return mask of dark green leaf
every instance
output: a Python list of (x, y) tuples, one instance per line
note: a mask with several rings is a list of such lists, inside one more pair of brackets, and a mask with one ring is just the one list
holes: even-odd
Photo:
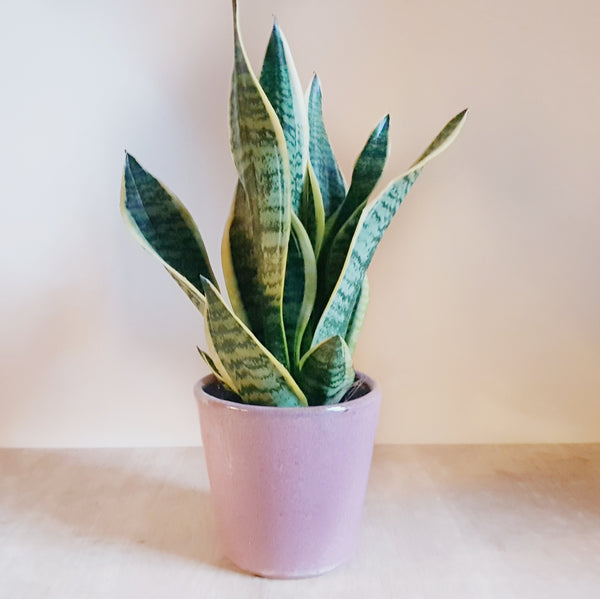
[(275, 21), (265, 56), (260, 79), (260, 84), (267, 96), (282, 126), (287, 146), (290, 163), (291, 185), (291, 201), (294, 212), (298, 214), (300, 201), (308, 158), (308, 148), (309, 128), (307, 111), (301, 86), (289, 47), (283, 34)]
[[(323, 309), (339, 277), (362, 210), (365, 206), (368, 198), (381, 176), (388, 154), (389, 115), (380, 121), (371, 134), (355, 165), (351, 185), (346, 198), (332, 217), (326, 227), (325, 242), (320, 260), (320, 271), (323, 275), (319, 283), (319, 310)], [(342, 228), (344, 233), (338, 235)]]
[(369, 299), (369, 285), (368, 278), (366, 275), (363, 280), (363, 284), (351, 317), (345, 340), (351, 353), (353, 354), (357, 343), (367, 310)]
[(300, 366), (300, 379), (302, 388), (306, 395), (310, 405), (321, 405), (338, 403), (354, 381), (355, 375), (352, 365), (352, 359), (351, 354), (344, 340), (338, 336), (334, 336), (311, 349), (304, 357)]
[(458, 135), (467, 111), (463, 111), (450, 121), (406, 174), (391, 183), (377, 199), (362, 210), (343, 268), (336, 285), (315, 329), (312, 347), (335, 335), (346, 336), (355, 305), (362, 288), (363, 280), (376, 248), (396, 211), (425, 164), (448, 147)]
[(380, 178), (388, 156), (389, 148), (388, 140), (389, 136), (389, 114), (380, 121), (371, 134), (355, 164), (350, 187), (344, 200), (330, 220), (333, 222), (327, 224), (327, 230), (326, 235), (333, 237), (350, 216), (354, 213), (357, 208), (365, 205), (367, 200)]
[(284, 322), (290, 356), (292, 372), (294, 373), (299, 359), (300, 343), (304, 332), (313, 306), (316, 293), (316, 263), (314, 253), (307, 234), (298, 218), (294, 215), (292, 221), (292, 232), (289, 246), (284, 295)]
[(346, 188), (343, 177), (336, 162), (323, 122), (322, 105), (322, 96), (320, 83), (316, 75), (313, 79), (308, 97), (308, 115), (310, 135), (309, 148), (309, 155), (321, 193), (326, 218), (333, 214), (346, 196)]
[(301, 197), (300, 209), (298, 215), (310, 239), (315, 255), (318, 256), (323, 242), (325, 223), (325, 218), (322, 197), (314, 171), (309, 161), (307, 168), (307, 174), (305, 178), (303, 191)]
[(303, 393), (282, 364), (260, 342), (235, 314), (229, 309), (216, 289), (208, 280), (203, 279), (207, 307), (205, 318), (206, 336), (210, 341), (220, 361), (232, 382), (232, 388), (245, 403), (278, 406), (282, 407), (307, 405), (307, 401)]
[(200, 234), (188, 211), (174, 194), (142, 167), (132, 155), (126, 153), (121, 204), (122, 212), (126, 222), (142, 245), (159, 259), (198, 307), (202, 307), (204, 301), (199, 290), (201, 277), (205, 277), (217, 284)]
[[(262, 341), (284, 366), (289, 363), (282, 317), (282, 303), (291, 218), (291, 184), (289, 158), (283, 130), (273, 108), (251, 69), (240, 37), (236, 3), (234, 2), (235, 20), (235, 56), (230, 107), (231, 145), (239, 179), (247, 197), (247, 208), (252, 228), (248, 230), (246, 222), (232, 224), (232, 230), (240, 231), (244, 227), (247, 241), (253, 243), (256, 274), (255, 294), (261, 313), (255, 317), (262, 323)], [(236, 249), (231, 247), (231, 259), (233, 264), (246, 260), (245, 256), (236, 255)], [(248, 300), (243, 296), (245, 288), (239, 287), (244, 305)]]

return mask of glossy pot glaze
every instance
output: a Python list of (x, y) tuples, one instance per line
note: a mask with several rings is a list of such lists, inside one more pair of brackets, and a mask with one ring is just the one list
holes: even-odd
[(370, 378), (359, 374), (367, 390), (365, 395), (337, 405), (296, 408), (282, 408), (248, 405), (225, 400), (216, 396), (216, 380), (212, 375), (199, 381), (194, 390), (198, 402), (203, 442), (217, 524), (226, 555), (239, 568), (262, 576), (276, 578), (297, 578), (317, 575), (332, 569), (350, 558), (355, 549), (371, 462), (380, 403), (380, 390)]

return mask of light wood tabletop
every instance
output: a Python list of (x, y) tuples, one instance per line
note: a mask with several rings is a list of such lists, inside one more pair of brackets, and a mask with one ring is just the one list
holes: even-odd
[(600, 595), (600, 444), (594, 445), (452, 446), (377, 446), (366, 500), (360, 547), (352, 561), (319, 578), (291, 581), (266, 580), (240, 572), (222, 556), (214, 525), (202, 448), (38, 450), (0, 449), (0, 595), (1, 599), (190, 598), (214, 599), (243, 598), (457, 598), (598, 599)]

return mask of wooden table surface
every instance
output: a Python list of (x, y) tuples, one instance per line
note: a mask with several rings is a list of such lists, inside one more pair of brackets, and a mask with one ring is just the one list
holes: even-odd
[(239, 572), (221, 555), (213, 520), (202, 448), (41, 450), (0, 450), (0, 595), (1, 599), (188, 598), (206, 599), (253, 598), (455, 598), (600, 599), (600, 445), (534, 445), (530, 446), (377, 446), (367, 495), (360, 548), (353, 561), (322, 577), (295, 581), (266, 580)]

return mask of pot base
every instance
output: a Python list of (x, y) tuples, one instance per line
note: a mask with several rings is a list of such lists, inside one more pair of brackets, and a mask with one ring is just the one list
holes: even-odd
[(262, 578), (276, 580), (295, 580), (313, 578), (326, 574), (347, 563), (348, 560), (344, 560), (343, 562), (337, 563), (331, 566), (323, 567), (321, 569), (314, 571), (314, 570), (298, 572), (254, 572), (251, 570), (245, 570), (241, 568), (239, 569), (249, 574)]

